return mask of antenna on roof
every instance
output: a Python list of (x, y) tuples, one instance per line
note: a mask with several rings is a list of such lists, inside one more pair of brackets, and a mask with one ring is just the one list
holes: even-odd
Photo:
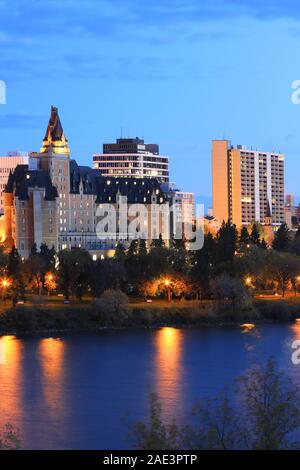
[(121, 125), (121, 138), (123, 138), (123, 127)]

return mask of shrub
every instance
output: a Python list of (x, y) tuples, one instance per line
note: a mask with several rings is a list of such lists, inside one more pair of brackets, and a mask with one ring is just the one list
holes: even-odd
[(97, 317), (100, 322), (106, 326), (121, 326), (125, 325), (129, 318), (131, 312), (129, 306), (128, 298), (122, 291), (118, 290), (106, 290), (100, 298), (96, 300), (97, 313)]
[(17, 432), (12, 425), (6, 423), (0, 431), (0, 450), (16, 450), (20, 448), (20, 442), (18, 430)]

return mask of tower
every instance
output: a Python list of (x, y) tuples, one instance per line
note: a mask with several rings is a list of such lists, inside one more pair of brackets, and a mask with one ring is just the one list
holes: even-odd
[(58, 231), (59, 247), (61, 247), (63, 239), (66, 237), (70, 227), (70, 210), (71, 204), (70, 197), (70, 151), (67, 138), (66, 137), (59, 116), (57, 107), (51, 106), (51, 111), (49, 120), (42, 146), (39, 153), (32, 153), (30, 156), (32, 161), (36, 159), (35, 165), (38, 169), (46, 171), (50, 176), (52, 183), (56, 188), (59, 196), (58, 209)]
[(274, 234), (272, 226), (272, 216), (269, 201), (268, 199), (265, 215), (264, 222), (264, 238), (267, 245), (270, 246), (272, 243), (274, 238)]

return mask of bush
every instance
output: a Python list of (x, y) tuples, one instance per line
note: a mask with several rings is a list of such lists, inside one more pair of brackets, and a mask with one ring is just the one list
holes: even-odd
[(97, 313), (96, 316), (100, 323), (106, 326), (124, 326), (128, 321), (131, 313), (127, 296), (122, 291), (118, 290), (106, 290), (100, 298), (96, 300)]
[(17, 432), (12, 425), (8, 424), (6, 424), (0, 431), (0, 450), (16, 450), (20, 448), (20, 442), (18, 430)]
[(290, 305), (285, 301), (275, 300), (277, 301), (271, 301), (273, 300), (268, 301), (258, 300), (255, 304), (256, 308), (258, 309), (260, 313), (263, 318), (269, 320), (284, 321), (288, 321), (293, 319), (295, 313), (298, 313), (299, 309), (298, 305)]

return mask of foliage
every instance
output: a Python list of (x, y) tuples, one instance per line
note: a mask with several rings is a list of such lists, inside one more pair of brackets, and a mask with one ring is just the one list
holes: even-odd
[(249, 301), (249, 293), (247, 289), (241, 280), (233, 278), (225, 274), (223, 274), (211, 280), (210, 288), (213, 298), (220, 301), (228, 300), (232, 306), (236, 306), (238, 304), (240, 308), (247, 302)]
[(162, 407), (157, 395), (150, 391), (149, 398), (149, 422), (147, 423), (140, 421), (136, 423), (133, 428), (133, 435), (136, 448), (142, 450), (171, 450), (180, 448), (180, 437), (178, 427), (174, 419), (170, 424), (163, 421), (162, 414)]
[(287, 226), (284, 222), (275, 233), (275, 236), (273, 241), (272, 246), (275, 250), (281, 251), (285, 251), (288, 249), (290, 241), (289, 236), (289, 231)]
[(10, 424), (7, 424), (3, 426), (3, 427), (0, 431), (0, 450), (16, 450), (20, 448), (20, 440), (18, 431)]
[(59, 252), (58, 256), (59, 264), (58, 269), (59, 283), (66, 299), (69, 299), (70, 295), (81, 300), (84, 293), (87, 290), (92, 272), (93, 261), (90, 255), (87, 251), (80, 249), (75, 249), (70, 251), (66, 250)]
[(296, 448), (300, 448), (300, 443), (293, 442), (294, 434), (300, 427), (300, 407), (299, 390), (284, 373), (276, 369), (274, 362), (270, 359), (264, 367), (255, 366), (237, 380), (236, 391), (239, 403), (233, 404), (228, 397), (228, 393), (226, 389), (213, 399), (202, 400), (195, 406), (193, 414), (194, 418), (191, 422), (179, 425), (175, 418), (170, 422), (164, 419), (161, 404), (158, 396), (152, 393), (149, 398), (149, 416), (146, 422), (140, 421), (133, 426), (133, 432), (135, 447), (142, 450), (165, 449), (212, 450), (236, 450), (240, 449), (259, 450), (274, 450)]
[(98, 298), (96, 303), (97, 311), (99, 315), (99, 319), (104, 325), (109, 326), (109, 325), (122, 326), (126, 323), (130, 314), (130, 310), (127, 296), (123, 292), (119, 290), (105, 290), (99, 300)]

